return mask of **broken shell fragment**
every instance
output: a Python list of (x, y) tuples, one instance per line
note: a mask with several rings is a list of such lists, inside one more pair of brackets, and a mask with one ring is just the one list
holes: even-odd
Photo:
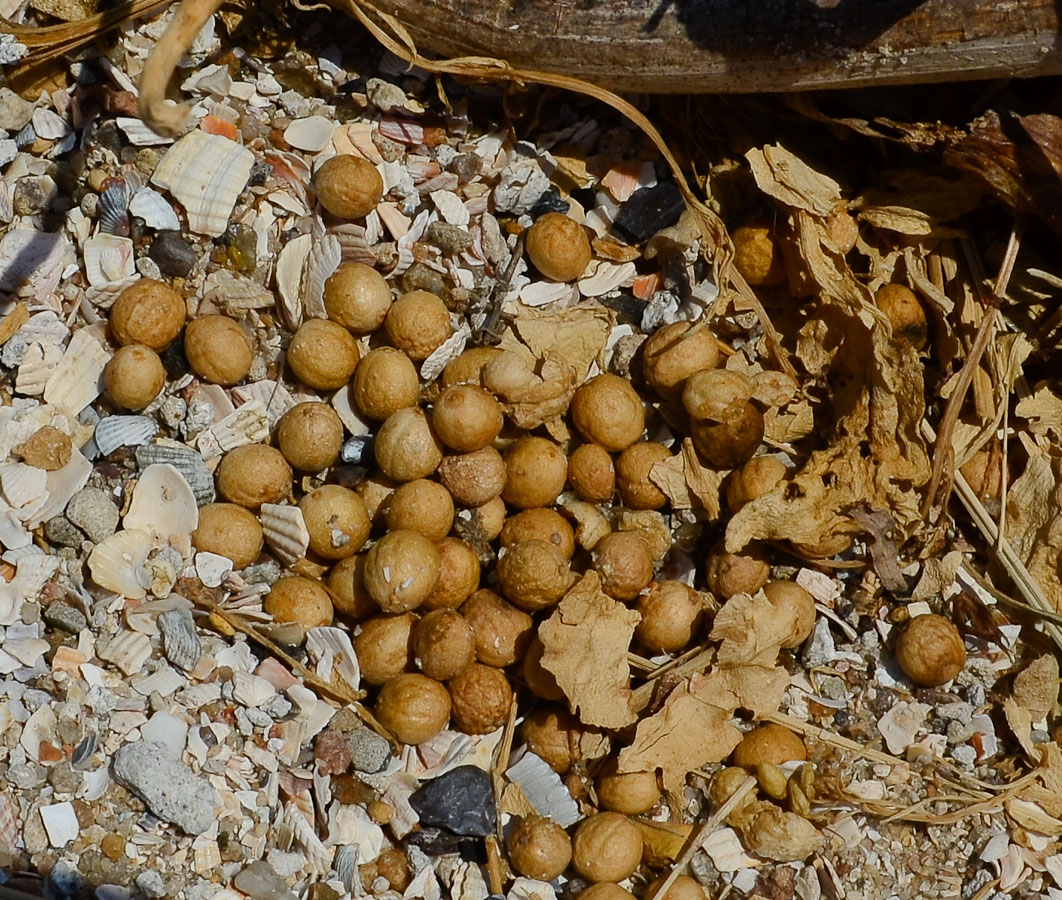
[(117, 532), (96, 546), (88, 557), (88, 565), (93, 580), (101, 587), (131, 599), (142, 599), (146, 594), (147, 573), (144, 565), (154, 545), (153, 537), (145, 531), (128, 529)]
[(133, 490), (130, 508), (124, 520), (125, 527), (145, 531), (153, 536), (157, 547), (173, 546), (186, 560), (191, 554), (191, 535), (198, 524), (198, 506), (191, 488), (180, 471), (168, 464), (155, 464), (147, 467), (142, 473)]
[(305, 556), (309, 546), (310, 536), (300, 507), (266, 503), (261, 506), (260, 520), (265, 540), (284, 564), (291, 565)]

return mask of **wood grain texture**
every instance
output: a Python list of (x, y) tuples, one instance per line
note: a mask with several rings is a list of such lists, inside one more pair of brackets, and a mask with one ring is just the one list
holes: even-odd
[(661, 0), (376, 0), (376, 5), (405, 25), (421, 50), (445, 56), (483, 55), (503, 59), (516, 67), (571, 75), (617, 90), (656, 92), (752, 92), (1053, 74), (1062, 71), (1059, 0)]

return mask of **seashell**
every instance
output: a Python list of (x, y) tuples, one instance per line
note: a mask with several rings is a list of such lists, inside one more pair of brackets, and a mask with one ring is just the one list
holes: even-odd
[(528, 800), (540, 815), (551, 818), (563, 827), (567, 828), (582, 818), (578, 805), (562, 782), (560, 776), (555, 772), (537, 755), (529, 751), (506, 770), (506, 777), (521, 788)]
[(98, 746), (98, 736), (94, 733), (90, 733), (75, 746), (71, 760), (71, 764), (73, 768), (78, 769), (85, 765), (93, 756)]
[(265, 540), (273, 550), (280, 561), (289, 566), (305, 556), (309, 545), (309, 534), (306, 527), (302, 511), (299, 507), (275, 504), (263, 504), (261, 508), (260, 519)]
[(347, 893), (354, 897), (362, 896), (362, 889), (359, 870), (360, 859), (357, 846), (344, 845), (337, 848), (333, 860), (332, 867), (338, 878), (343, 884)]
[(468, 340), (471, 336), (471, 331), (467, 323), (462, 321), (458, 329), (424, 360), (420, 372), (422, 378), (430, 382), (439, 376), (447, 364), (462, 353)]
[(19, 742), (32, 760), (36, 761), (39, 757), (40, 744), (45, 741), (54, 743), (56, 739), (57, 716), (50, 704), (45, 703), (32, 713), (24, 724)]
[(310, 657), (317, 666), (317, 675), (329, 683), (334, 681), (333, 672), (343, 679), (352, 690), (357, 691), (360, 686), (360, 667), (348, 633), (338, 628), (330, 627), (316, 627), (308, 630), (305, 645)]
[(153, 464), (143, 470), (133, 489), (130, 507), (123, 521), (123, 527), (145, 531), (152, 535), (157, 547), (173, 547), (186, 559), (191, 556), (191, 534), (198, 525), (198, 506), (191, 488), (179, 470), (168, 464)]
[(596, 263), (591, 263), (590, 273), (579, 280), (578, 285), (579, 292), (585, 297), (596, 297), (605, 295), (621, 286), (632, 283), (637, 273), (635, 264), (631, 261), (618, 264), (599, 259)]
[(295, 803), (287, 803), (283, 816), (283, 822), (290, 828), (295, 839), (301, 846), (312, 864), (322, 871), (328, 871), (331, 865), (332, 853), (321, 841), (318, 837), (314, 827)]
[(276, 688), (266, 679), (247, 672), (238, 671), (233, 674), (233, 698), (238, 702), (247, 707), (258, 707), (272, 699), (277, 693)]
[(236, 409), (233, 413), (216, 423), (206, 432), (216, 441), (222, 452), (226, 452), (240, 446), (264, 441), (269, 435), (269, 417), (263, 404), (256, 400), (252, 400)]
[(200, 551), (195, 554), (195, 572), (205, 587), (219, 587), (233, 570), (233, 562), (224, 556), (206, 551)]
[(732, 828), (723, 827), (710, 834), (702, 844), (704, 850), (720, 872), (734, 872), (740, 869), (758, 865), (757, 861), (750, 857), (745, 851), (737, 834)]
[(354, 436), (368, 435), (375, 430), (361, 415), (359, 411), (354, 407), (349, 390), (338, 390), (332, 397), (331, 405), (341, 420), (346, 429)]
[(4, 497), (19, 519), (25, 520), (38, 511), (47, 498), (47, 474), (44, 470), (21, 463), (13, 463), (0, 464), (0, 488), (3, 492)]
[(116, 533), (95, 546), (88, 558), (88, 565), (93, 580), (101, 587), (131, 599), (143, 599), (146, 595), (146, 572), (144, 565), (153, 547), (153, 537), (146, 532), (128, 529)]
[(45, 640), (38, 638), (15, 638), (6, 640), (3, 644), (3, 651), (9, 654), (25, 666), (32, 668), (42, 659), (44, 653), (50, 649), (50, 644)]
[(447, 223), (455, 226), (466, 227), (470, 221), (470, 215), (461, 198), (450, 190), (434, 190), (430, 194), (431, 199), (439, 213), (440, 217)]
[(60, 407), (63, 412), (75, 417), (102, 392), (102, 374), (110, 355), (96, 335), (97, 326), (90, 326), (74, 333), (62, 358), (46, 384), (43, 395), (45, 402)]
[(221, 269), (208, 275), (205, 281), (203, 291), (203, 301), (209, 300), (230, 313), (248, 309), (264, 309), (273, 307), (276, 301), (273, 293), (253, 280), (239, 276), (225, 269)]
[(179, 607), (162, 612), (158, 618), (158, 625), (163, 637), (163, 649), (167, 660), (175, 666), (189, 672), (195, 669), (202, 654), (202, 646), (191, 613), (187, 608)]
[(332, 135), (336, 128), (335, 124), (327, 118), (315, 115), (293, 120), (284, 131), (284, 139), (291, 147), (312, 153), (321, 152), (331, 141)]
[[(475, 863), (461, 862), (456, 865), (450, 875), (450, 895), (453, 900), (485, 900), (489, 897), (490, 892), (479, 866)], [(550, 894), (545, 894), (534, 900), (549, 900)], [(510, 892), (509, 897), (514, 897)]]
[(27, 521), (28, 528), (36, 528), (45, 521), (61, 513), (66, 507), (72, 496), (84, 487), (93, 471), (92, 463), (79, 451), (74, 451), (67, 465), (47, 474), (47, 501)]
[(302, 276), (312, 245), (313, 240), (311, 234), (304, 234), (288, 242), (281, 250), (276, 263), (275, 281), (280, 298), (279, 311), (286, 326), (295, 331), (303, 321), (302, 286)]
[[(86, 240), (83, 246), (86, 276), (91, 286), (99, 287), (110, 282), (131, 277), (136, 273), (133, 242), (130, 238), (114, 233), (104, 232)], [(128, 230), (128, 221), (126, 220), (126, 230)]]
[(528, 283), (519, 289), (519, 299), (523, 304), (533, 307), (540, 307), (549, 305), (568, 306), (576, 293), (576, 288), (569, 284), (538, 281)]
[(129, 213), (143, 220), (146, 226), (155, 230), (180, 230), (180, 222), (172, 206), (158, 192), (147, 186), (140, 188), (129, 201), (128, 209)]
[(18, 808), (15, 802), (6, 794), (0, 794), (0, 845), (9, 851), (13, 849), (20, 834), (20, 829)]
[(303, 296), (305, 313), (308, 317), (327, 318), (323, 297), (325, 282), (335, 272), (343, 258), (343, 252), (339, 239), (332, 235), (326, 234), (321, 239), (314, 242), (307, 259), (303, 280)]
[(152, 183), (169, 191), (185, 209), (189, 230), (219, 238), (224, 233), (238, 197), (247, 184), (255, 158), (251, 151), (221, 136), (191, 131), (169, 148), (151, 177)]
[[(18, 519), (17, 514), (5, 504), (0, 504), (0, 545), (8, 549), (16, 549), (28, 546), (32, 541), (32, 535)], [(4, 624), (1, 620), (0, 624)]]
[(0, 363), (9, 368), (13, 368), (19, 365), (31, 344), (37, 343), (47, 346), (62, 347), (70, 333), (68, 328), (53, 311), (48, 310), (33, 315), (25, 321), (15, 334), (5, 343), (0, 351)]
[(130, 232), (130, 224), (128, 210), (131, 195), (130, 186), (123, 177), (105, 179), (101, 188), (97, 209), (100, 226), (100, 236), (128, 236)]
[(232, 394), (235, 399), (245, 404), (251, 401), (257, 401), (265, 407), (269, 420), (270, 429), (274, 428), (283, 414), (296, 405), (296, 400), (284, 385), (277, 381), (267, 379), (249, 384), (236, 387), (232, 389)]
[(49, 379), (63, 357), (62, 345), (33, 343), (26, 349), (16, 375), (15, 392), (27, 396), (37, 396), (42, 394)]
[(94, 440), (102, 456), (107, 456), (123, 446), (137, 446), (146, 444), (153, 439), (158, 430), (157, 422), (152, 418), (145, 416), (107, 416), (99, 421), (94, 432)]
[(159, 146), (173, 143), (173, 139), (160, 135), (154, 131), (139, 118), (125, 117), (117, 117), (115, 123), (133, 146)]
[(85, 289), (85, 298), (94, 308), (105, 310), (110, 308), (117, 298), (128, 285), (140, 279), (140, 274), (136, 273), (130, 277), (95, 286), (90, 286)]
[(207, 468), (201, 455), (196, 451), (184, 446), (157, 443), (139, 446), (136, 450), (137, 463), (143, 469), (156, 464), (168, 464), (180, 472), (191, 489), (198, 505), (202, 506), (213, 502), (216, 496), (213, 477)]
[[(357, 847), (359, 858), (370, 860), (378, 857), (383, 848), (384, 833), (380, 826), (373, 822), (364, 808), (335, 802), (328, 808), (328, 836), (325, 842), (326, 846), (344, 845)], [(410, 896), (425, 896), (417, 893)]]
[(373, 435), (365, 434), (351, 437), (343, 444), (340, 455), (343, 463), (362, 466), (371, 466), (374, 458), (373, 449)]
[(53, 111), (43, 107), (39, 107), (33, 113), (31, 123), (37, 137), (47, 140), (58, 140), (67, 136), (73, 131), (72, 127), (68, 122)]
[(71, 243), (63, 232), (50, 233), (20, 229), (11, 229), (0, 240), (0, 291), (14, 292), (29, 284), (37, 284), (41, 277), (54, 269), (64, 267), (71, 256)]
[(137, 674), (151, 655), (151, 641), (147, 636), (131, 630), (123, 629), (102, 647), (97, 647), (96, 654), (100, 659), (111, 663), (129, 677)]

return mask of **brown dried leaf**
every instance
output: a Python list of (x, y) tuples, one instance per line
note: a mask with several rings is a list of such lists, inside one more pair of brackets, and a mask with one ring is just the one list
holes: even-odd
[(885, 187), (869, 189), (856, 199), (854, 206), (860, 211), (859, 218), (875, 227), (913, 236), (945, 236), (957, 234), (956, 230), (941, 227), (943, 223), (951, 222), (980, 205), (983, 194), (972, 181), (964, 177), (958, 178), (924, 172), (913, 169), (905, 169), (891, 177)]
[(1034, 783), (1021, 790), (1019, 795), (1022, 799), (1037, 804), (1051, 816), (1062, 819), (1062, 748), (1054, 742), (1038, 745), (1037, 753), (1040, 759), (1040, 765), (1037, 770), (1041, 783)]
[(549, 356), (564, 360), (575, 369), (577, 385), (587, 378), (592, 363), (596, 361), (603, 367), (602, 355), (613, 324), (612, 312), (602, 306), (594, 304), (557, 310), (520, 306), (512, 326), (514, 332), (536, 358), (541, 360)]
[(693, 508), (694, 503), (686, 481), (684, 454), (680, 453), (653, 465), (648, 477), (668, 498), (671, 508), (676, 510)]
[(634, 630), (641, 618), (639, 614), (604, 594), (597, 573), (589, 572), (566, 594), (548, 620), (540, 626), (539, 634), (545, 648), (541, 663), (554, 677), (567, 698), (572, 712), (578, 713), (583, 724), (613, 729), (624, 727), (634, 721), (633, 695), (629, 686), (630, 671), (627, 656)]
[(22, 326), (30, 317), (27, 302), (19, 301), (6, 316), (0, 319), (0, 346), (6, 343)]
[(642, 835), (644, 848), (644, 860), (649, 866), (662, 867), (677, 860), (693, 829), (693, 825), (668, 822), (657, 822), (640, 819), (632, 819)]
[(773, 667), (779, 650), (799, 624), (788, 606), (781, 610), (772, 604), (761, 590), (755, 595), (737, 594), (725, 603), (716, 615), (709, 639), (722, 642), (716, 657), (719, 666), (760, 666)]
[(1062, 835), (1062, 821), (1049, 815), (1038, 805), (1023, 799), (1015, 797), (1004, 800), (1004, 805), (1008, 816), (1019, 826), (1041, 834), (1056, 836)]
[(962, 563), (963, 556), (960, 551), (951, 551), (942, 558), (932, 558), (925, 560), (919, 581), (911, 595), (911, 601), (923, 601), (938, 596), (955, 582), (957, 573)]
[(717, 470), (704, 466), (699, 457), (691, 439), (687, 438), (683, 442), (681, 452), (687, 486), (690, 493), (705, 510), (707, 520), (713, 522), (718, 520), (722, 510), (721, 499), (721, 486), (730, 470)]
[(1004, 716), (1023, 750), (1030, 756), (1035, 756), (1036, 752), (1031, 733), (1033, 721), (1033, 717), (1029, 711), (1023, 708), (1011, 698), (1006, 698), (1003, 705)]
[(812, 432), (815, 426), (813, 409), (807, 400), (801, 399), (783, 409), (769, 409), (764, 415), (764, 438), (768, 443), (777, 444), (794, 443), (804, 438)]
[(1059, 689), (1059, 664), (1054, 654), (1045, 654), (1032, 662), (1015, 677), (1012, 695), (1015, 702), (1032, 714), (1034, 721), (1038, 721), (1051, 711), (1058, 699)]
[(840, 187), (835, 180), (814, 170), (798, 157), (780, 145), (753, 148), (745, 154), (757, 184), (761, 191), (788, 206), (825, 218), (835, 211), (842, 203)]
[(1062, 436), (1062, 398), (1052, 390), (1046, 382), (1041, 382), (1036, 387), (1032, 395), (1022, 398), (1016, 405), (1014, 414), (1029, 421), (1030, 433), (1046, 435), (1052, 431), (1056, 437)]

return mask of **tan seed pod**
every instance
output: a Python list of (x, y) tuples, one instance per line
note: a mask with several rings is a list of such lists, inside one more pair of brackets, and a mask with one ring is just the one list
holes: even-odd
[(445, 388), (433, 407), (432, 420), (439, 438), (447, 446), (461, 453), (473, 452), (489, 446), (499, 434), (504, 423), (502, 407), (492, 395), (482, 388), (472, 384), (461, 384)]
[(691, 418), (708, 420), (714, 422), (726, 422), (741, 414), (747, 404), (752, 398), (755, 386), (751, 379), (744, 373), (725, 369), (711, 369), (693, 373), (688, 379), (682, 393), (683, 405)]
[(527, 254), (540, 273), (550, 280), (561, 282), (569, 282), (581, 277), (591, 260), (591, 248), (585, 229), (573, 219), (560, 213), (550, 212), (539, 217), (527, 232), (526, 241)]
[(358, 634), (353, 641), (354, 650), (359, 662), (362, 680), (371, 685), (382, 685), (401, 674), (412, 670), (413, 650), (412, 631), (417, 619), (411, 612), (395, 615), (378, 615), (364, 621)]
[(262, 528), (254, 514), (242, 506), (231, 503), (213, 503), (199, 508), (198, 526), (192, 535), (193, 544), (197, 550), (222, 555), (232, 560), (235, 569), (242, 569), (254, 563), (261, 552), (264, 540)]
[(287, 362), (295, 376), (301, 381), (312, 388), (323, 391), (335, 390), (347, 384), (354, 372), (359, 360), (359, 349), (354, 339), (346, 329), (334, 322), (324, 319), (310, 319), (303, 323), (293, 337), (287, 351)]
[(719, 470), (734, 469), (752, 458), (761, 445), (764, 437), (765, 423), (764, 414), (750, 401), (744, 407), (741, 413), (733, 418), (720, 423), (699, 419), (692, 420), (690, 430), (694, 445), (700, 455), (713, 467)]
[(643, 402), (628, 380), (613, 374), (606, 373), (596, 376), (577, 389), (572, 399), (570, 407), (575, 426), (587, 440), (601, 445), (607, 450), (615, 452), (623, 450), (641, 437), (645, 423), (645, 410)]
[(386, 513), (386, 522), (389, 530), (408, 530), (417, 531), (435, 542), (441, 541), (450, 531), (454, 518), (454, 505), (450, 494), (442, 484), (424, 479), (418, 479), (399, 485), (391, 496)]
[(455, 503), (469, 507), (480, 507), (501, 495), (507, 480), (507, 468), (501, 454), (491, 446), (469, 453), (445, 456), (438, 467), (438, 476), (441, 483), (450, 493)]
[(543, 438), (528, 436), (517, 440), (505, 453), (507, 479), (502, 495), (503, 500), (512, 506), (524, 509), (552, 505), (563, 489), (567, 474), (567, 464), (563, 452), (556, 444)]
[(894, 338), (907, 343), (916, 349), (922, 349), (928, 341), (928, 324), (925, 312), (916, 294), (908, 286), (897, 284), (885, 284), (876, 291), (874, 298), (875, 303), (886, 316), (891, 324)]
[(580, 446), (571, 455), (568, 462), (568, 480), (572, 488), (582, 499), (591, 503), (606, 503), (611, 501), (615, 488), (616, 473), (613, 461), (607, 450), (598, 444), (588, 443)]
[(376, 207), (383, 195), (383, 180), (374, 165), (363, 158), (347, 154), (339, 154), (325, 161), (314, 174), (313, 181), (319, 202), (329, 213), (339, 218), (356, 219), (364, 217)]
[(379, 608), (372, 599), (365, 587), (363, 574), (365, 558), (364, 553), (338, 560), (330, 571), (327, 581), (336, 611), (350, 619), (357, 621), (379, 612)]
[(499, 536), (501, 547), (507, 548), (527, 540), (541, 540), (553, 545), (568, 560), (574, 555), (575, 541), (573, 529), (566, 519), (553, 509), (540, 507), (526, 510), (508, 518)]
[(686, 875), (679, 875), (665, 893), (660, 892), (665, 876), (656, 879), (646, 888), (645, 900), (707, 900), (707, 896), (701, 885), (694, 879)]
[(370, 419), (384, 420), (399, 410), (416, 405), (420, 391), (419, 377), (413, 363), (405, 353), (392, 347), (379, 347), (369, 351), (358, 363), (351, 386), (351, 397), (360, 412)]
[(593, 551), (593, 566), (600, 576), (602, 591), (617, 600), (628, 601), (633, 599), (649, 584), (653, 574), (653, 559), (647, 543), (640, 535), (629, 532), (608, 534), (596, 544)]
[(604, 812), (589, 816), (578, 827), (573, 838), (573, 865), (576, 871), (590, 882), (621, 882), (634, 873), (641, 861), (643, 846), (642, 837), (637, 827), (625, 816), (616, 812)]
[(437, 544), (440, 562), (440, 574), (435, 588), (422, 605), (425, 610), (446, 609), (455, 609), (461, 606), (479, 586), (481, 564), (475, 550), (465, 541), (455, 537), (446, 537)]
[(372, 267), (356, 262), (344, 262), (325, 282), (323, 300), (329, 318), (356, 334), (366, 334), (374, 331), (382, 325), (392, 301), (391, 291), (384, 278)]
[(333, 619), (333, 606), (328, 593), (318, 581), (300, 576), (286, 576), (274, 583), (263, 602), (263, 609), (272, 616), (275, 622), (283, 624), (294, 623), (308, 628), (330, 625)]
[(660, 790), (655, 771), (624, 773), (618, 771), (618, 762), (614, 757), (606, 763), (596, 780), (598, 798), (602, 808), (629, 815), (642, 815), (654, 807), (660, 798)]
[(773, 227), (769, 223), (754, 221), (735, 229), (732, 236), (734, 247), (734, 266), (749, 285), (756, 287), (768, 287), (778, 285), (787, 279), (783, 253), (774, 233)]
[(747, 503), (767, 493), (777, 486), (787, 476), (788, 470), (783, 461), (771, 456), (756, 456), (749, 460), (739, 469), (733, 472), (729, 477), (726, 496), (729, 509), (732, 513), (736, 513)]
[(119, 348), (104, 369), (104, 381), (108, 395), (118, 405), (137, 412), (152, 403), (166, 384), (166, 373), (161, 360), (156, 352), (142, 344), (130, 344)]
[(475, 661), (475, 646), (471, 625), (455, 610), (436, 610), (426, 613), (413, 628), (413, 645), (415, 661), (423, 674), (440, 681), (446, 681), (459, 675)]
[(661, 327), (646, 340), (642, 348), (643, 363), (642, 368), (646, 381), (661, 394), (668, 395), (681, 391), (686, 381), (693, 373), (715, 368), (719, 357), (718, 344), (712, 332), (702, 323), (677, 322)]
[(434, 737), (445, 728), (450, 716), (450, 695), (441, 683), (417, 673), (408, 673), (397, 676), (386, 683), (379, 692), (374, 710), (377, 720), (402, 743), (412, 745), (424, 743)]
[(258, 508), (264, 503), (276, 503), (288, 495), (292, 486), (292, 470), (279, 450), (262, 444), (251, 444), (234, 448), (222, 458), (217, 470), (217, 484), (219, 493), (227, 500), (249, 508)]
[(506, 598), (525, 610), (534, 611), (546, 608), (558, 602), (571, 586), (575, 578), (564, 555), (552, 544), (539, 540), (529, 540), (514, 545), (499, 559), (496, 570), (499, 585)]
[(468, 734), (487, 734), (504, 725), (508, 718), (513, 699), (513, 694), (507, 674), (500, 669), (476, 663), (472, 663), (451, 679), (448, 685), (451, 697), (451, 711), (455, 727)]
[(277, 426), (277, 445), (284, 457), (294, 468), (307, 472), (319, 472), (333, 465), (339, 457), (342, 448), (344, 432), (342, 422), (336, 412), (326, 403), (308, 401), (296, 405), (283, 414)]
[(645, 510), (660, 509), (668, 504), (668, 497), (649, 477), (654, 466), (671, 458), (671, 451), (660, 443), (649, 441), (635, 442), (621, 453), (615, 462), (616, 478), (621, 497), (625, 506), (635, 510)]
[(728, 553), (720, 540), (710, 551), (706, 566), (706, 577), (708, 589), (715, 595), (727, 599), (739, 593), (753, 594), (766, 584), (770, 574), (770, 567), (766, 553), (762, 546), (752, 542), (737, 553)]
[(252, 342), (240, 326), (231, 318), (221, 315), (204, 315), (193, 319), (185, 329), (184, 346), (185, 355), (193, 371), (204, 381), (228, 387), (236, 384), (246, 378), (250, 371), (254, 356)]
[(791, 730), (775, 723), (765, 723), (746, 733), (733, 752), (734, 764), (747, 770), (754, 771), (759, 766), (770, 764), (778, 765), (791, 760), (807, 760), (807, 749), (802, 739)]
[(582, 731), (579, 722), (565, 707), (546, 705), (538, 705), (525, 718), (521, 728), (521, 735), (529, 750), (541, 758), (558, 774), (564, 775), (579, 757), (578, 744)]
[(477, 660), (487, 665), (502, 667), (510, 665), (522, 657), (533, 634), (533, 621), (530, 615), (505, 600), (489, 589), (481, 589), (474, 592), (461, 607), (461, 613), (472, 628)]
[(527, 878), (549, 881), (559, 876), (567, 869), (572, 857), (571, 841), (562, 827), (546, 818), (538, 816), (526, 816), (510, 831), (506, 844), (509, 860), (517, 872)]
[(123, 289), (111, 307), (109, 321), (112, 333), (120, 345), (141, 344), (157, 352), (165, 349), (176, 339), (184, 325), (187, 313), (185, 301), (173, 288), (163, 282), (147, 278), (141, 278)]
[(917, 684), (930, 687), (942, 685), (953, 679), (965, 667), (966, 651), (963, 639), (955, 625), (941, 616), (934, 614), (924, 614), (911, 619), (901, 632), (896, 644), (896, 660), (907, 676)]
[(396, 411), (379, 427), (374, 444), (375, 460), (385, 476), (397, 482), (406, 482), (428, 477), (437, 469), (443, 458), (442, 447), (424, 411), (413, 406)]
[(326, 559), (338, 559), (354, 555), (363, 545), (369, 536), (370, 520), (363, 500), (355, 492), (339, 485), (327, 484), (314, 490), (304, 496), (299, 503), (310, 539), (309, 546), (314, 553)]
[(416, 290), (404, 294), (392, 304), (385, 317), (384, 328), (392, 345), (406, 353), (413, 360), (419, 362), (425, 359), (445, 341), (449, 338), (452, 332), (449, 313), (443, 301), (436, 295), (424, 290)]
[(403, 612), (417, 608), (432, 594), (439, 576), (439, 555), (434, 543), (415, 531), (392, 531), (376, 542), (368, 552), (364, 572), (365, 587), (381, 609), (387, 612)]

